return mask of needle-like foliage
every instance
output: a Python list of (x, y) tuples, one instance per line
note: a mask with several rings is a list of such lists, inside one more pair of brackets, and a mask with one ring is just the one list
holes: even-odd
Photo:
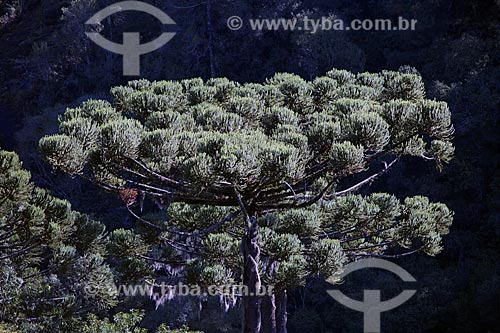
[[(222, 78), (151, 82), (142, 79), (111, 90), (114, 101), (90, 100), (76, 108), (68, 109), (60, 121), (60, 134), (43, 138), (40, 143), (41, 151), (52, 165), (70, 174), (88, 179), (109, 191), (119, 192), (127, 207), (141, 225), (138, 231), (145, 242), (133, 247), (128, 257), (139, 257), (146, 262), (176, 262), (185, 267), (186, 278), (205, 287), (220, 283), (264, 284), (274, 286), (275, 293), (276, 311), (286, 306), (286, 291), (306, 282), (308, 277), (320, 275), (333, 281), (347, 262), (361, 256), (385, 256), (391, 248), (399, 255), (422, 251), (433, 256), (441, 250), (441, 237), (448, 232), (453, 214), (446, 206), (418, 196), (401, 201), (390, 194), (378, 193), (362, 196), (354, 193), (370, 184), (405, 155), (434, 161), (439, 169), (453, 157), (451, 114), (446, 103), (426, 99), (422, 78), (413, 71), (354, 74), (343, 70), (332, 70), (322, 77), (309, 82), (293, 74), (277, 74), (262, 84), (242, 84)], [(243, 298), (245, 330), (254, 331), (260, 324), (260, 305), (270, 299)], [(138, 236), (131, 232), (117, 231), (113, 239), (121, 239), (122, 244), (135, 244)], [(136, 212), (151, 200), (166, 213)], [(282, 326), (283, 316), (272, 314)], [(151, 245), (141, 253), (144, 244)]]

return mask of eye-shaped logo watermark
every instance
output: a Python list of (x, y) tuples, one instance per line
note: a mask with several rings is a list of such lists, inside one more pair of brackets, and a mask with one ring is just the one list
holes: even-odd
[[(123, 55), (123, 75), (128, 76), (136, 76), (140, 75), (140, 55), (152, 52), (162, 47), (174, 37), (175, 32), (164, 32), (159, 37), (154, 40), (144, 44), (140, 44), (140, 34), (137, 32), (129, 32), (123, 33), (123, 44), (119, 44), (111, 41), (105, 38), (100, 34), (96, 32), (86, 32), (86, 35), (95, 43), (105, 49), (115, 53)], [(99, 25), (103, 19), (113, 14), (125, 11), (138, 11), (147, 13), (157, 18), (163, 24), (176, 24), (169, 16), (159, 9), (149, 4), (138, 1), (124, 1), (108, 6), (97, 13), (86, 22), (87, 25)]]
[[(339, 290), (328, 290), (328, 294), (341, 304), (351, 309), (364, 313), (364, 333), (377, 333), (381, 332), (380, 327), (380, 317), (382, 312), (391, 310), (401, 305), (410, 299), (416, 292), (416, 290), (405, 290), (395, 297), (389, 300), (381, 301), (381, 295), (380, 290), (364, 290), (364, 298), (362, 302), (348, 297)], [(416, 282), (415, 278), (401, 267), (391, 262), (381, 259), (371, 258), (357, 261), (347, 265), (345, 271), (339, 276), (342, 278), (355, 271), (366, 268), (377, 268), (389, 271), (397, 275), (405, 282)]]

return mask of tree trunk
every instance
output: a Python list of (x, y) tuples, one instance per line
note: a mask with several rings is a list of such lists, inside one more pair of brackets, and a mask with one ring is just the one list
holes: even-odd
[(206, 3), (207, 24), (208, 44), (209, 57), (210, 67), (210, 75), (213, 79), (216, 76), (215, 67), (214, 53), (213, 48), (214, 39), (213, 36), (214, 32), (213, 31), (211, 7), (211, 0), (207, 0)]
[(276, 292), (275, 300), (276, 304), (276, 319), (277, 333), (287, 333), (287, 291), (285, 290), (281, 290)]
[(262, 301), (261, 308), (262, 324), (261, 333), (277, 333), (276, 314), (275, 294), (268, 296), (263, 296)]
[(261, 314), (260, 307), (261, 297), (257, 295), (260, 290), (261, 283), (258, 264), (259, 262), (260, 250), (258, 244), (258, 228), (256, 216), (250, 216), (248, 222), (247, 230), (246, 234), (243, 238), (242, 245), (242, 250), (244, 259), (243, 284), (247, 287), (248, 295), (244, 295), (242, 303), (243, 303), (243, 329), (244, 333), (259, 333), (261, 328)]

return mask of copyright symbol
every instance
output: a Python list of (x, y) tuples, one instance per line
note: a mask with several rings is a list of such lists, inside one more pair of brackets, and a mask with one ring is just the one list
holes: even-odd
[(237, 16), (232, 16), (228, 18), (227, 23), (228, 28), (232, 30), (237, 30), (241, 29), (243, 25), (243, 21), (241, 17)]

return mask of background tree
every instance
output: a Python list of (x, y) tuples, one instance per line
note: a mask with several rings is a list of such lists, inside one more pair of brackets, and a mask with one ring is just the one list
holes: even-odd
[[(447, 104), (426, 99), (421, 77), (411, 68), (401, 72), (364, 73), (356, 75), (346, 71), (334, 70), (310, 82), (290, 74), (277, 74), (263, 84), (240, 84), (224, 79), (149, 82), (145, 80), (133, 81), (127, 86), (113, 88), (114, 105), (102, 100), (90, 100), (75, 108), (67, 110), (60, 124), (60, 134), (43, 138), (40, 143), (41, 151), (52, 165), (68, 173), (89, 179), (105, 189), (119, 193), (126, 206), (142, 225), (143, 236), (121, 230), (111, 235), (120, 239), (118, 252), (148, 260), (185, 265), (184, 278), (203, 286), (242, 282), (255, 295), (262, 283), (276, 285), (276, 291), (261, 307), (262, 297), (253, 296), (243, 297), (244, 332), (259, 332), (263, 308), (265, 317), (263, 331), (286, 331), (286, 290), (302, 283), (307, 276), (321, 274), (325, 278), (334, 278), (348, 259), (370, 255), (384, 255), (384, 251), (392, 247), (408, 249), (402, 255), (421, 250), (433, 256), (440, 251), (441, 235), (447, 233), (453, 215), (445, 206), (422, 197), (406, 198), (403, 203), (388, 194), (373, 194), (365, 197), (351, 195), (383, 174), (402, 156), (409, 155), (435, 161), (439, 169), (452, 158), (454, 148), (450, 141), (453, 130)], [(168, 212), (138, 216), (136, 205), (142, 210), (149, 200)]]
[[(104, 263), (105, 250), (107, 241), (104, 225), (72, 210), (70, 204), (66, 201), (52, 197), (48, 192), (34, 186), (30, 180), (30, 173), (23, 169), (16, 154), (0, 150), (0, 322), (18, 327), (21, 332), (60, 331), (70, 332), (70, 323), (81, 314), (89, 312), (101, 312), (116, 304), (116, 297), (107, 293), (105, 286), (113, 285), (113, 275), (108, 265)], [(95, 291), (88, 294), (88, 290)]]

